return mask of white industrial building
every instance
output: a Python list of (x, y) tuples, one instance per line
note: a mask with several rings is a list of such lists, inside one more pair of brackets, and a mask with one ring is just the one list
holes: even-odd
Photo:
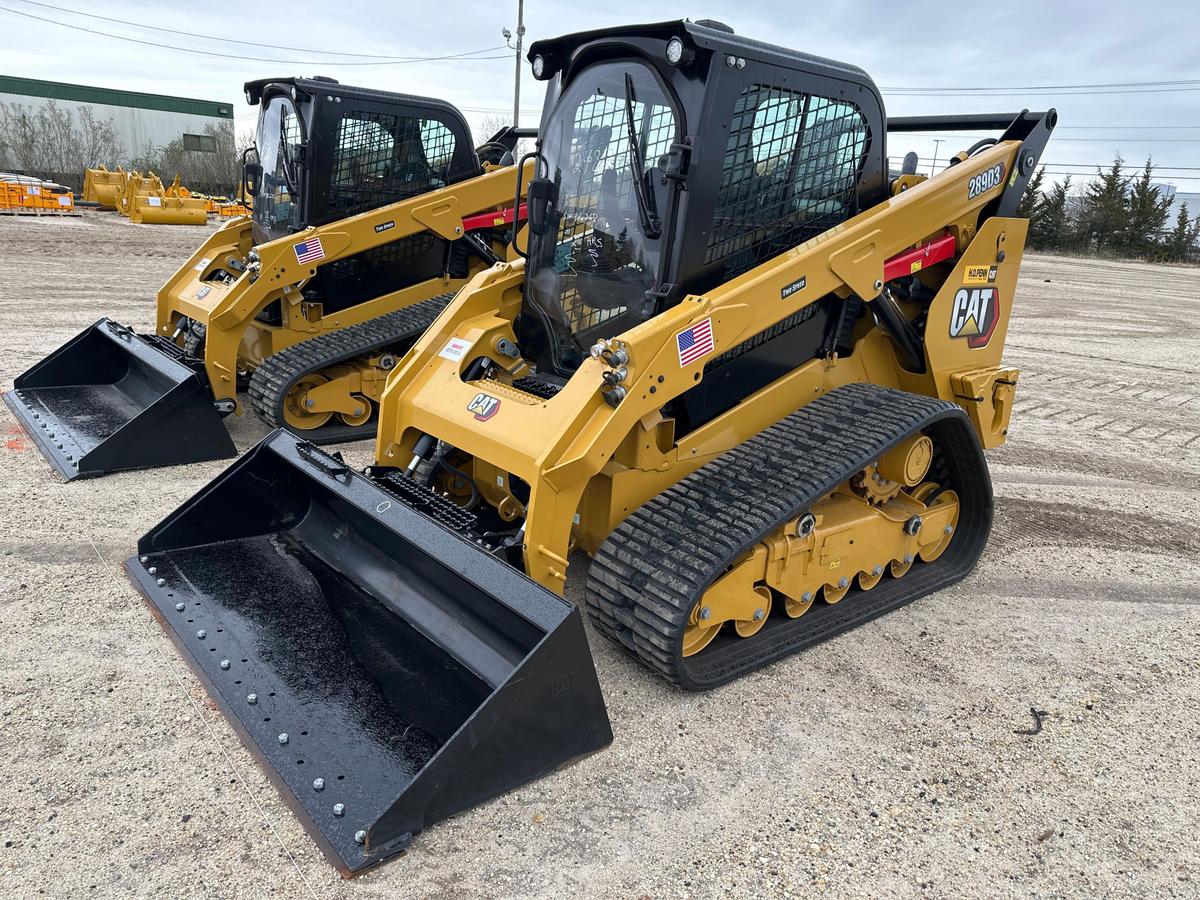
[(0, 103), (18, 105), (35, 111), (53, 99), (59, 108), (74, 111), (81, 107), (90, 107), (97, 121), (111, 120), (125, 156), (134, 158), (166, 145), (183, 135), (193, 136), (185, 139), (188, 150), (216, 151), (213, 139), (207, 132), (207, 125), (232, 126), (234, 117), (233, 103), (185, 98), (0, 75)]

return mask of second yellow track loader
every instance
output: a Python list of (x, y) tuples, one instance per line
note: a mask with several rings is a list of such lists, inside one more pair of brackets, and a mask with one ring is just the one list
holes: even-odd
[[(392, 372), (383, 395), (374, 464), (361, 472), (284, 430), (271, 436), (143, 538), (126, 571), (337, 865), (354, 872), (397, 853), (422, 827), (515, 786), (612, 739), (580, 618), (563, 596), (572, 550), (588, 553), (583, 603), (593, 628), (673, 685), (696, 691), (727, 683), (964, 578), (980, 558), (991, 528), (992, 491), (983, 451), (1005, 441), (1019, 371), (1001, 360), (1028, 224), (1015, 210), (1057, 119), (1054, 111), (887, 120), (878, 89), (862, 69), (737, 36), (720, 23), (676, 21), (576, 34), (532, 44), (533, 74), (549, 86), (527, 193), (529, 245), (470, 280)], [(888, 172), (887, 138), (925, 130), (994, 130), (932, 177)], [(777, 693), (770, 679), (755, 680), (754, 701)], [(774, 701), (786, 712), (790, 679)]]
[[(460, 112), (444, 101), (350, 87), (320, 78), (270, 80), (246, 84), (247, 100), (262, 107), (254, 146), (245, 167), (247, 186), (255, 201), (251, 217), (232, 220), (215, 232), (159, 290), (155, 332), (141, 335), (105, 317), (20, 376), (4, 398), (54, 469), (67, 480), (115, 471), (231, 457), (237, 452), (220, 419), (247, 406), (270, 425), (290, 427), (321, 443), (374, 436), (378, 402), (389, 370), (470, 276), (506, 258), (515, 205), (511, 154), (519, 133), (507, 128), (476, 151)], [(204, 200), (162, 196), (161, 182), (145, 197), (136, 188), (145, 180), (131, 173), (118, 200), (139, 221), (157, 221), (190, 206), (205, 221)]]

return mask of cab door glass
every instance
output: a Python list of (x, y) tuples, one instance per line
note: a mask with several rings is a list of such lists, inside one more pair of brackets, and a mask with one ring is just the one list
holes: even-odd
[(300, 191), (301, 178), (299, 160), (301, 154), (302, 136), (299, 117), (290, 99), (277, 95), (267, 103), (262, 112), (256, 141), (257, 156), (263, 168), (262, 183), (254, 202), (253, 219), (273, 237), (283, 236), (302, 227), (301, 220), (302, 209)]
[[(556, 197), (545, 213), (551, 229), (531, 245), (526, 288), (528, 297), (543, 310), (555, 333), (556, 365), (563, 371), (572, 369), (597, 336), (614, 336), (642, 321), (642, 298), (657, 285), (662, 244), (661, 223), (671, 198), (662, 178), (655, 177), (657, 159), (668, 151), (678, 132), (676, 113), (661, 84), (649, 68), (639, 63), (614, 62), (595, 66), (573, 82), (556, 107), (543, 134), (542, 153), (549, 181), (554, 181)], [(646, 227), (651, 218), (659, 228)]]

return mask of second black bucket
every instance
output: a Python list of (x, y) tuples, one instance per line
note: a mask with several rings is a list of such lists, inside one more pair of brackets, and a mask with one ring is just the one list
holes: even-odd
[(506, 563), (406, 503), (397, 495), (288, 432), (276, 431), (142, 539), (126, 570), (182, 653), (319, 845), (345, 874), (352, 874), (400, 852), (424, 827), (501, 794), (612, 742), (612, 733), (578, 610)]
[(53, 468), (67, 480), (126, 470), (230, 458), (237, 452), (201, 375), (122, 325), (104, 317), (17, 378), (4, 400)]

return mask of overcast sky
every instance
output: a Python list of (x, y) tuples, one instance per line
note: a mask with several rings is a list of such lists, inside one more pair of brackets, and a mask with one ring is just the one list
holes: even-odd
[[(791, 4), (768, 0), (710, 0), (692, 5), (647, 0), (573, 4), (533, 0), (526, 3), (527, 41), (578, 30), (681, 17), (720, 19), (743, 35), (860, 65), (882, 86), (889, 115), (1058, 108), (1061, 123), (1044, 158), (1056, 172), (1107, 162), (1117, 153), (1140, 165), (1150, 153), (1181, 191), (1200, 191), (1200, 15), (1194, 0), (1059, 2), (1051, 0), (961, 4), (923, 0), (835, 0)], [(503, 48), (502, 28), (516, 26), (516, 0), (379, 4), (355, 1), (264, 4), (210, 0), (204, 4), (75, 0), (0, 0), (0, 74), (234, 102), (239, 129), (252, 129), (256, 115), (242, 100), (242, 82), (269, 76), (327, 74), (347, 83), (442, 97), (458, 105), (477, 130), (485, 114), (511, 115), (514, 66), (510, 50), (479, 53), (482, 58), (380, 65), (374, 60), (313, 51), (424, 57)], [(1132, 92), (1019, 91), (1006, 95), (977, 92), (915, 96), (899, 88), (962, 88), (1176, 81), (1193, 80), (1191, 85), (1141, 87)], [(522, 80), (523, 125), (535, 123), (543, 93), (526, 68)], [(890, 142), (891, 156), (917, 149), (926, 169), (935, 150), (932, 137), (901, 136)], [(87, 33), (27, 17), (32, 16), (148, 42), (150, 46)], [(79, 12), (187, 32), (194, 38), (73, 14)], [(299, 49), (277, 49), (204, 39), (206, 34)], [(936, 148), (941, 158), (973, 141), (958, 136)], [(225, 58), (169, 49), (163, 45), (269, 60)]]

